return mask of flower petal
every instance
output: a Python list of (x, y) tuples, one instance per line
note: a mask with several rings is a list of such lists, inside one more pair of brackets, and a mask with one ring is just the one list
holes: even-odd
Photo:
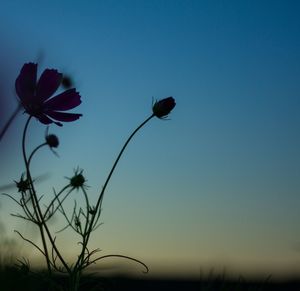
[(39, 115), (38, 119), (41, 123), (49, 125), (48, 124), (54, 123), (59, 126), (64, 126), (59, 122), (57, 122), (53, 121), (45, 115), (44, 114), (40, 116)]
[(38, 119), (41, 123), (45, 124), (49, 124), (53, 123), (53, 121), (45, 115), (43, 114), (39, 116)]
[(42, 101), (42, 102), (48, 99), (53, 95), (60, 85), (62, 78), (62, 74), (57, 71), (58, 70), (50, 69), (46, 69), (42, 74), (37, 84), (36, 92), (36, 96), (38, 100)]
[(24, 64), (20, 72), (20, 73), (15, 82), (16, 93), (24, 105), (29, 102), (33, 99), (36, 86), (37, 72), (37, 64), (31, 63), (27, 63), (25, 64)]
[(76, 107), (81, 104), (81, 100), (80, 99), (81, 97), (75, 88), (64, 91), (63, 93), (62, 93), (48, 100), (44, 103), (44, 108), (46, 108), (46, 110), (53, 111), (63, 111), (72, 109)]
[(59, 121), (65, 122), (69, 122), (74, 121), (78, 119), (83, 115), (81, 114), (69, 113), (53, 111), (49, 111), (44, 113), (46, 114), (52, 118)]

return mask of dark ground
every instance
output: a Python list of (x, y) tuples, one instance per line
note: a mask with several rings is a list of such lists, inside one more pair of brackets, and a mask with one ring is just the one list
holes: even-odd
[[(265, 282), (257, 281), (247, 282), (235, 281), (221, 280), (223, 281), (215, 280), (203, 280), (199, 281), (193, 280), (172, 280), (168, 279), (152, 280), (137, 280), (122, 278), (115, 278), (111, 281), (107, 281), (103, 286), (107, 285), (106, 286), (107, 289), (95, 289), (98, 290), (104, 290), (115, 291), (119, 290), (126, 291), (151, 291), (155, 290), (180, 291), (186, 290), (189, 291), (239, 291), (245, 290), (250, 291), (266, 291), (289, 291), (291, 290), (296, 291), (300, 291), (300, 281), (293, 281), (277, 283), (273, 282)], [(82, 290), (88, 290), (87, 288)]]
[[(181, 291), (240, 291), (244, 290), (249, 291), (300, 291), (300, 279), (281, 281), (283, 282), (277, 282), (270, 278), (255, 280), (248, 280), (241, 278), (237, 280), (230, 280), (223, 277), (225, 276), (215, 276), (214, 278), (198, 280), (178, 279), (153, 279), (151, 278), (139, 279), (123, 276), (99, 278), (101, 277), (90, 277), (84, 276), (82, 282), (80, 291), (86, 290), (91, 291), (147, 291), (159, 290), (174, 291), (180, 290)], [(24, 270), (20, 271), (15, 268), (5, 268), (0, 273), (0, 291), (51, 291), (50, 284), (42, 277), (41, 273), (29, 274)], [(68, 283), (65, 278), (57, 275), (55, 281), (61, 285)]]

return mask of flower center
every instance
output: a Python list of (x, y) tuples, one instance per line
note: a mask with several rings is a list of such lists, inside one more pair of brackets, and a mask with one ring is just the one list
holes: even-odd
[(34, 116), (38, 117), (38, 116), (42, 115), (44, 110), (43, 109), (43, 104), (38, 102), (33, 103), (27, 104), (26, 105), (26, 112), (31, 115)]

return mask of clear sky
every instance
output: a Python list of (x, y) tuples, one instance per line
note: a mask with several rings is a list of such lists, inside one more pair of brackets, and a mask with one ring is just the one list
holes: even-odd
[[(89, 196), (95, 201), (112, 163), (124, 141), (131, 131), (151, 113), (152, 96), (158, 99), (173, 95), (177, 104), (168, 121), (153, 120), (137, 135), (121, 160), (104, 197), (102, 224), (94, 235), (92, 246), (101, 248), (103, 254), (118, 253), (134, 256), (148, 264), (152, 273), (177, 271), (194, 275), (209, 268), (233, 270), (240, 274), (257, 271), (265, 275), (300, 271), (300, 153), (300, 1), (179, 1), (175, 0), (81, 1), (23, 1), (5, 0), (0, 3), (1, 125), (15, 108), (14, 82), (24, 62), (39, 62), (39, 69), (55, 68), (71, 76), (82, 97), (82, 104), (72, 112), (83, 113), (82, 119), (61, 127), (51, 126), (49, 131), (59, 136), (61, 145), (57, 150), (59, 158), (44, 149), (35, 160), (33, 170), (35, 175), (49, 173), (49, 178), (38, 185), (42, 194), (51, 195), (53, 186), (58, 188), (66, 182), (65, 176), (70, 177), (77, 166), (83, 168), (90, 187)], [(20, 142), (26, 116), (19, 115), (0, 145), (1, 172), (0, 185), (18, 179), (23, 169)], [(13, 232), (14, 228), (23, 230), (28, 235), (32, 235), (29, 227), (7, 215), (16, 209), (12, 203), (1, 198), (0, 218), (6, 229), (5, 236), (17, 238)], [(35, 121), (31, 124), (28, 147), (32, 147), (43, 141), (45, 126)], [(68, 231), (59, 240), (70, 256), (75, 255), (76, 239)]]

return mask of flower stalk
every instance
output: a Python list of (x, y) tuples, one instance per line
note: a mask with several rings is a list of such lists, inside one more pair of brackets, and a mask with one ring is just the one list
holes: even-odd
[(23, 130), (22, 145), (23, 159), (24, 159), (26, 170), (26, 177), (29, 182), (29, 186), (30, 199), (32, 203), (36, 220), (40, 231), (43, 246), (49, 275), (52, 273), (51, 267), (51, 263), (50, 259), (44, 231), (46, 231), (49, 240), (50, 240), (52, 248), (54, 249), (56, 254), (67, 271), (71, 270), (70, 269), (57, 248), (54, 240), (45, 221), (44, 216), (42, 213), (34, 186), (33, 180), (31, 176), (29, 164), (26, 153), (25, 140), (28, 126), (32, 117), (33, 116), (29, 116), (25, 125), (24, 132)]
[(101, 211), (101, 206), (104, 194), (107, 186), (119, 161), (121, 157), (127, 146), (136, 133), (147, 123), (156, 115), (153, 114), (150, 116), (137, 127), (128, 138), (124, 144), (117, 157), (109, 173), (103, 186), (97, 201), (94, 214), (93, 214), (87, 231), (87, 235), (83, 243), (82, 250), (82, 251), (76, 264), (74, 268), (74, 269), (78, 269), (79, 267), (82, 263), (84, 259), (84, 256), (87, 245), (91, 234), (94, 227), (95, 227), (94, 223), (96, 218), (96, 214), (100, 211)]

